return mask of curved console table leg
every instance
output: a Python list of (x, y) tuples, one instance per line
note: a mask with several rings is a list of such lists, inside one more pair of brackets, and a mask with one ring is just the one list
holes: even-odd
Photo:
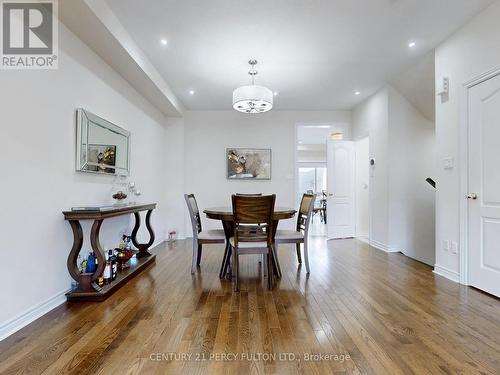
[(152, 210), (148, 210), (146, 216), (146, 226), (150, 236), (149, 242), (145, 244), (142, 244), (137, 241), (137, 234), (141, 224), (141, 220), (139, 212), (134, 212), (135, 221), (135, 225), (132, 232), (132, 243), (137, 247), (139, 251), (136, 255), (137, 259), (138, 258), (146, 257), (152, 255), (147, 250), (153, 245), (155, 238), (155, 234), (153, 229), (151, 225), (151, 218)]
[(92, 289), (91, 285), (90, 274), (84, 274), (80, 273), (77, 262), (78, 260), (78, 256), (82, 248), (83, 242), (83, 233), (81, 225), (78, 220), (69, 220), (70, 226), (71, 226), (74, 238), (73, 245), (67, 259), (67, 267), (69, 272), (71, 276), (78, 284), (79, 288), (83, 290), (87, 290)]
[(101, 274), (102, 276), (105, 266), (106, 262), (104, 250), (103, 250), (99, 240), (99, 236), (100, 230), (103, 220), (102, 219), (98, 220), (95, 220), (92, 226), (91, 232), (90, 234), (91, 246), (94, 251), (94, 253), (97, 258), (98, 262), (96, 271), (92, 274), (91, 279), (93, 283), (98, 279)]

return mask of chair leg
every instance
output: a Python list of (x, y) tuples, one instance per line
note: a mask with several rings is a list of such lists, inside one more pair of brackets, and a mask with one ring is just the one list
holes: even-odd
[(200, 265), (202, 254), (202, 246), (200, 243), (198, 246), (197, 263), (198, 268)]
[(306, 273), (309, 274), (310, 274), (309, 262), (308, 255), (308, 244), (307, 237), (304, 242), (304, 254), (306, 269)]
[(259, 257), (262, 262), (258, 262), (262, 265), (263, 276), (266, 277), (267, 277), (267, 272), (268, 268), (267, 261), (267, 256), (266, 258), (265, 254), (261, 254)]
[(232, 247), (233, 270), (234, 278), (234, 291), (237, 292), (239, 291), (239, 257), (236, 249)]
[(302, 260), (300, 248), (300, 243), (297, 243), (296, 246), (296, 250), (298, 262), (300, 264), (302, 264)]
[(197, 240), (195, 239), (193, 239), (193, 246), (192, 265), (191, 274), (196, 274), (198, 256), (199, 244)]
[(268, 268), (267, 266), (268, 282), (268, 289), (271, 290), (273, 289), (273, 268), (272, 263), (273, 261), (271, 252), (270, 251), (267, 255), (267, 263), (266, 261)]

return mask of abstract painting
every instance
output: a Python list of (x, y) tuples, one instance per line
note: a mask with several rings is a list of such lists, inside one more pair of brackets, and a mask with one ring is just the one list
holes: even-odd
[(267, 180), (271, 179), (271, 149), (232, 148), (226, 149), (227, 178), (232, 180), (234, 179)]

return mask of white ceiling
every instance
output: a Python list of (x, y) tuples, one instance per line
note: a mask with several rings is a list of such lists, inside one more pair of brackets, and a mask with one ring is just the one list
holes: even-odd
[[(112, 10), (165, 79), (187, 109), (231, 109), (232, 89), (249, 82), (247, 61), (251, 58), (259, 59), (257, 82), (279, 92), (275, 100), (275, 108), (302, 110), (350, 109), (392, 79), (406, 90), (412, 89), (412, 80), (406, 81), (400, 75), (417, 64), (437, 45), (459, 27), (494, 0), (255, 0), (251, 1), (233, 0), (107, 0)], [(415, 49), (407, 48), (409, 41), (417, 41)], [(167, 47), (160, 44), (162, 37), (168, 40)], [(353, 95), (356, 90), (362, 93), (358, 96)], [(196, 90), (194, 95), (189, 94), (189, 90)], [(421, 80), (412, 79), (415, 84)]]

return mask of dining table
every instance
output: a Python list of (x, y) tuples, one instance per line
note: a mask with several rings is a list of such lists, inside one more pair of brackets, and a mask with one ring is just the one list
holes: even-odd
[[(216, 207), (208, 208), (203, 211), (207, 218), (221, 221), (226, 238), (226, 245), (219, 275), (220, 279), (226, 277), (231, 278), (232, 274), (230, 261), (231, 255), (229, 240), (234, 234), (234, 227), (233, 210), (231, 206), (222, 206)], [(274, 238), (278, 227), (279, 221), (293, 218), (297, 212), (294, 208), (282, 207), (278, 206), (274, 208), (273, 217), (273, 230), (272, 237)], [(275, 246), (273, 246), (272, 257), (274, 274), (280, 279), (282, 274), (278, 257), (275, 251)]]

